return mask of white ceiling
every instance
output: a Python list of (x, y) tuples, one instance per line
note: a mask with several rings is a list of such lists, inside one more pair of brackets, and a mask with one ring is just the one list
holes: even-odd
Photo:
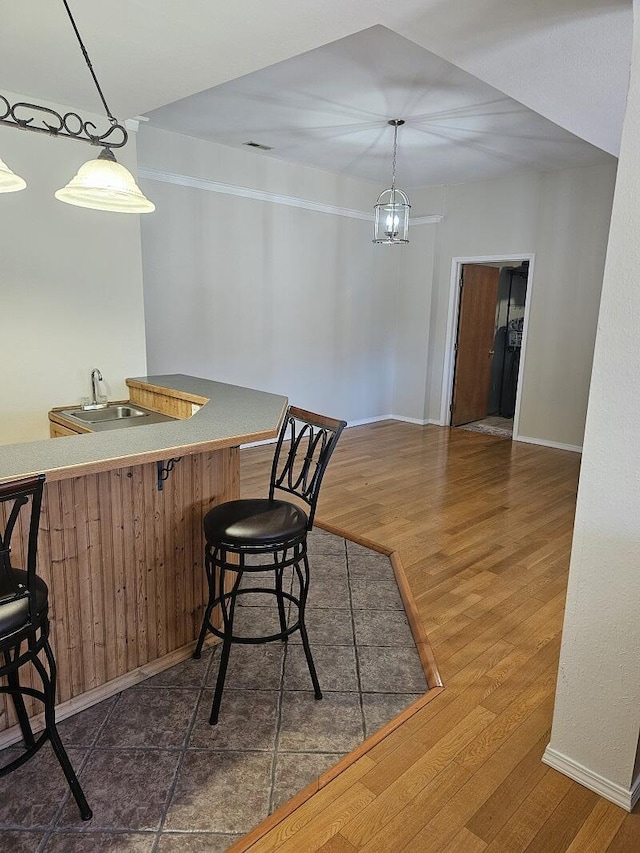
[[(261, 3), (251, 0), (182, 0), (173, 3), (154, 0), (110, 0), (109, 4), (71, 0), (72, 8), (113, 112), (122, 119), (146, 112), (379, 24), (419, 44), (577, 135), (610, 152), (617, 154), (624, 112), (630, 57), (632, 1), (628, 0), (396, 0), (273, 0)], [(0, 0), (1, 35), (0, 76), (3, 90), (98, 112), (101, 108), (60, 0)]]
[(148, 113), (151, 125), (236, 147), (252, 141), (273, 147), (268, 156), (381, 183), (390, 182), (393, 130), (387, 124), (389, 118), (402, 118), (406, 123), (399, 131), (397, 179), (400, 186), (412, 187), (490, 179), (517, 169), (547, 170), (594, 163), (612, 158), (457, 67), (383, 27), (377, 26)]

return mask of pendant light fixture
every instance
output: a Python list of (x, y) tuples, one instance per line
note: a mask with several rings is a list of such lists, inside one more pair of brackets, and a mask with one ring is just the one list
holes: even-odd
[[(49, 107), (23, 102), (12, 104), (0, 94), (0, 123), (20, 129), (78, 140), (102, 147), (100, 155), (81, 166), (77, 174), (66, 186), (55, 193), (55, 197), (63, 202), (82, 207), (116, 212), (135, 213), (147, 213), (155, 210), (155, 205), (145, 197), (137, 185), (133, 176), (126, 168), (117, 162), (112, 149), (124, 147), (128, 139), (128, 133), (125, 127), (117, 121), (109, 109), (70, 9), (67, 0), (62, 0), (64, 6), (101, 100), (110, 125), (104, 133), (98, 133), (95, 124), (70, 111), (62, 115)], [(0, 193), (17, 191), (26, 188), (26, 181), (13, 173), (0, 159)], [(36, 119), (33, 112), (44, 114), (43, 118)]]
[(98, 157), (82, 165), (74, 178), (63, 188), (55, 192), (55, 197), (59, 200), (79, 207), (125, 213), (143, 213), (152, 212), (156, 206), (144, 196), (130, 172), (118, 162), (110, 149), (106, 146)]
[(408, 244), (409, 211), (411, 207), (408, 196), (403, 190), (396, 188), (396, 164), (398, 127), (402, 126), (405, 122), (400, 119), (394, 119), (387, 122), (394, 130), (392, 181), (391, 188), (383, 191), (378, 198), (374, 210), (374, 243), (390, 245)]
[(17, 175), (0, 159), (0, 193), (20, 191), (26, 187), (26, 181)]

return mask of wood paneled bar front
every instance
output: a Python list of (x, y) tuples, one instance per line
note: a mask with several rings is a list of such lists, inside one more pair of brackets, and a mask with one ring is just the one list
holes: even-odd
[[(46, 480), (38, 546), (38, 572), (50, 589), (51, 640), (58, 666), (58, 716), (59, 720), (187, 657), (193, 648), (207, 598), (203, 565), (202, 516), (212, 505), (239, 497), (239, 445), (275, 437), (287, 405), (286, 397), (178, 374), (127, 379), (132, 402), (174, 417), (175, 421), (0, 447), (0, 483), (43, 472)], [(0, 747), (21, 739), (11, 701), (0, 706)], [(18, 567), (22, 561), (26, 530), (17, 530), (11, 559)], [(177, 459), (159, 488), (158, 469)]]

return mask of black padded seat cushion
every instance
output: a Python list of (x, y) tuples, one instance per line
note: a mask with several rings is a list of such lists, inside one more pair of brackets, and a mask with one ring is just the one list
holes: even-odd
[(233, 546), (267, 545), (297, 539), (306, 532), (308, 520), (306, 512), (288, 501), (261, 499), (245, 499), (226, 502), (210, 510), (204, 517), (204, 530), (207, 541), (211, 544), (223, 543)]
[[(0, 589), (0, 640), (23, 627), (27, 624), (29, 616), (29, 600), (27, 596), (14, 601), (1, 602), (2, 595), (12, 595), (13, 589)], [(36, 575), (35, 585), (37, 611), (39, 615), (47, 608), (48, 590), (46, 583)], [(27, 572), (17, 569), (13, 569), (12, 574), (18, 584), (27, 585)]]

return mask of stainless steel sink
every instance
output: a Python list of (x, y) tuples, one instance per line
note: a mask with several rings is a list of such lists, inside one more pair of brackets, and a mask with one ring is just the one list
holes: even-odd
[(133, 404), (128, 401), (111, 402), (104, 407), (91, 409), (77, 407), (61, 410), (55, 410), (52, 414), (62, 418), (62, 424), (66, 421), (72, 429), (75, 424), (84, 428), (81, 432), (100, 432), (110, 430), (166, 423), (176, 420), (173, 417), (159, 413), (138, 404)]
[(131, 405), (113, 404), (100, 409), (84, 409), (68, 410), (60, 413), (90, 424), (102, 423), (110, 421), (116, 421), (129, 418), (148, 417), (149, 413)]

